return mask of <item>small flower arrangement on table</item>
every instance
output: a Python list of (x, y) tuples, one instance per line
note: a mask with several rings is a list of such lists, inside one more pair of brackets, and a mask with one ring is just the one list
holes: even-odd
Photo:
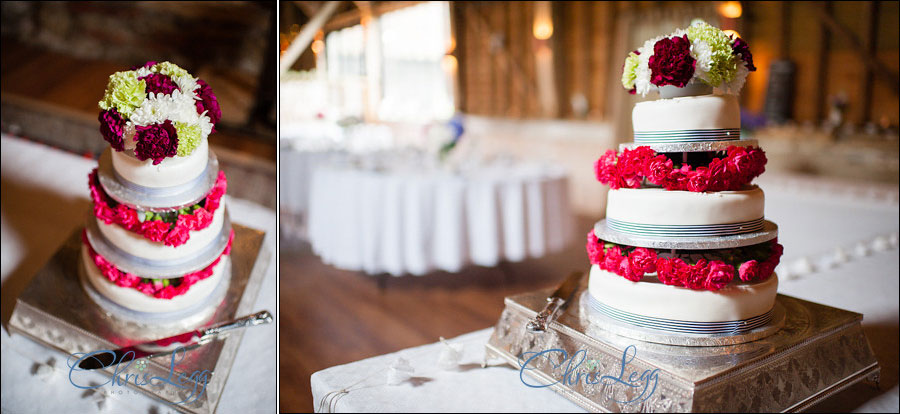
[(111, 74), (104, 96), (98, 104), (101, 110), (99, 117), (101, 134), (115, 151), (133, 150), (135, 157), (142, 161), (150, 159), (155, 166), (169, 157), (190, 155), (198, 145), (212, 133), (221, 117), (221, 111), (216, 97), (209, 85), (202, 80), (195, 78), (182, 68), (169, 62), (158, 63), (151, 61), (140, 67)]

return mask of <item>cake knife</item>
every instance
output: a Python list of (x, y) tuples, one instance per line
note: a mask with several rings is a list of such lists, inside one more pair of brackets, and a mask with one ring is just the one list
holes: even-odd
[(527, 323), (526, 328), (529, 332), (535, 333), (544, 332), (549, 324), (555, 320), (557, 312), (569, 301), (579, 285), (579, 282), (584, 272), (575, 271), (554, 291), (552, 295), (547, 298), (547, 304), (542, 311), (537, 314), (532, 320)]
[(113, 351), (97, 351), (82, 357), (78, 367), (84, 370), (92, 370), (109, 366), (115, 364), (142, 358), (151, 358), (166, 355), (175, 351), (179, 346), (187, 350), (196, 348), (222, 336), (236, 329), (270, 323), (274, 320), (270, 312), (265, 310), (254, 314), (230, 321), (214, 325), (210, 327), (187, 332), (161, 339), (124, 347)]

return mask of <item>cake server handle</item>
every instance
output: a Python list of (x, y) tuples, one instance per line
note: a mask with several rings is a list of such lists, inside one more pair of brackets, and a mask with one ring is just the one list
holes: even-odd
[(210, 327), (204, 330), (199, 342), (205, 342), (217, 337), (226, 332), (241, 328), (271, 323), (273, 321), (273, 317), (268, 310), (264, 310), (257, 313), (250, 315), (228, 322)]
[(526, 326), (527, 331), (534, 333), (544, 332), (547, 328), (555, 319), (558, 312), (573, 295), (579, 286), (579, 281), (584, 273), (577, 271), (570, 274), (566, 279), (547, 299), (547, 304)]

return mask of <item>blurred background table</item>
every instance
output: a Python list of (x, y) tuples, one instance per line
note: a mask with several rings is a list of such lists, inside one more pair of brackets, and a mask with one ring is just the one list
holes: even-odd
[(502, 261), (517, 261), (561, 250), (570, 239), (573, 226), (567, 191), (567, 178), (563, 171), (535, 164), (501, 163), (468, 166), (455, 170), (427, 164), (414, 155), (410, 158), (396, 153), (389, 156), (365, 158), (361, 165), (329, 166), (312, 171), (309, 199), (309, 238), (313, 251), (327, 263), (349, 270), (361, 270), (370, 274), (390, 273), (397, 276), (408, 273), (421, 275), (437, 269), (454, 272), (471, 263), (483, 266), (495, 266)]

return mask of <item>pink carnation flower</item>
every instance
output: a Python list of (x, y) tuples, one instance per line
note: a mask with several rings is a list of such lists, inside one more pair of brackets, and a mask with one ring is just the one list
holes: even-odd
[(160, 220), (147, 220), (141, 224), (141, 233), (148, 239), (155, 242), (159, 242), (163, 241), (170, 228), (170, 225)]
[(704, 192), (708, 190), (710, 179), (709, 170), (705, 167), (700, 167), (688, 174), (687, 187), (688, 190), (694, 192)]
[(648, 248), (638, 247), (627, 257), (635, 272), (644, 273), (653, 273), (657, 271), (657, 265), (656, 261), (657, 257), (655, 250), (647, 249)]
[(588, 253), (590, 262), (592, 265), (596, 265), (600, 264), (603, 260), (604, 255), (603, 248), (596, 237), (592, 228), (587, 235), (586, 249)]
[(717, 260), (711, 261), (708, 266), (708, 272), (704, 286), (707, 290), (714, 291), (721, 289), (730, 283), (734, 277), (734, 267)]
[(759, 277), (760, 267), (756, 260), (751, 260), (743, 263), (739, 268), (739, 277), (742, 281), (749, 282), (755, 280)]
[(684, 283), (685, 287), (695, 290), (704, 290), (708, 273), (708, 263), (705, 259), (701, 259), (695, 264), (690, 266), (686, 266), (680, 270), (680, 276)]
[(109, 207), (106, 203), (100, 202), (102, 203), (94, 203), (93, 207), (95, 216), (100, 219), (106, 224), (110, 224), (114, 223), (116, 214), (114, 210)]
[(140, 223), (137, 217), (137, 213), (132, 209), (123, 204), (119, 204), (115, 210), (115, 221), (119, 224), (124, 228), (128, 230), (134, 230), (140, 228)]
[(176, 247), (181, 245), (185, 243), (189, 238), (189, 229), (185, 227), (181, 227), (177, 225), (167, 233), (164, 239), (164, 244), (169, 246)]

